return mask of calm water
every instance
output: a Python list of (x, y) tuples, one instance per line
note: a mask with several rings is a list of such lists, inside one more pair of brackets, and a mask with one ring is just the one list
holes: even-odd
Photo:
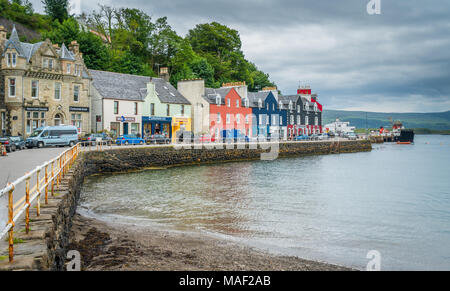
[(410, 146), (388, 144), (375, 146), (371, 153), (363, 153), (282, 159), (272, 162), (259, 161), (173, 168), (166, 170), (151, 170), (139, 173), (92, 177), (87, 180), (82, 195), (81, 212), (105, 220), (117, 219), (130, 220), (134, 223), (188, 231), (201, 231), (248, 244), (280, 254), (291, 255), (364, 269), (368, 261), (366, 257), (369, 250), (378, 250), (381, 254), (381, 265), (383, 270), (450, 270), (450, 136), (417, 136), (416, 145)]

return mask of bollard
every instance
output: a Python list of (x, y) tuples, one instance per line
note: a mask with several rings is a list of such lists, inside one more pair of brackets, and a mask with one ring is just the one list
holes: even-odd
[(1, 155), (3, 156), (7, 156), (6, 146), (4, 145), (2, 145), (1, 150)]

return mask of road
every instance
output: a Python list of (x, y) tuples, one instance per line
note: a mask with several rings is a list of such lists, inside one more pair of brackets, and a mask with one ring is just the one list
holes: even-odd
[[(58, 156), (59, 154), (68, 149), (68, 147), (50, 147), (52, 148), (32, 149), (26, 149), (21, 151), (11, 152), (6, 156), (0, 156), (0, 189), (2, 189), (6, 186), (8, 182), (12, 182), (21, 177), (27, 172), (32, 170), (38, 166)], [(1, 230), (6, 223), (7, 219), (7, 199), (8, 195), (5, 195), (0, 198), (0, 228)], [(21, 183), (14, 191), (14, 201), (16, 201), (24, 195), (25, 191), (25, 183)]]

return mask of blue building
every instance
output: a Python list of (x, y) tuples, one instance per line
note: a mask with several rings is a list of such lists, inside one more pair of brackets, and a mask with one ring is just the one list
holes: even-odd
[(248, 92), (248, 97), (253, 116), (252, 125), (252, 136), (254, 137), (261, 136), (270, 137), (274, 134), (277, 133), (281, 139), (286, 140), (287, 138), (287, 110), (284, 108), (282, 103), (278, 101), (278, 91), (261, 91), (259, 92)]

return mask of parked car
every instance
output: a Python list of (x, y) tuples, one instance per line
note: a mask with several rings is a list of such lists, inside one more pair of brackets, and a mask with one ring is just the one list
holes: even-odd
[(154, 135), (153, 135), (149, 138), (146, 141), (147, 144), (169, 144), (171, 143), (171, 139), (168, 137), (164, 135), (160, 134), (156, 134)]
[(195, 141), (195, 135), (191, 132), (187, 131), (177, 133), (177, 142), (180, 143), (194, 143)]
[(307, 135), (300, 135), (295, 137), (294, 136), (294, 141), (302, 141), (309, 140), (309, 136)]
[(357, 140), (357, 137), (355, 133), (351, 132), (348, 133), (344, 136), (350, 140)]
[(116, 144), (119, 145), (137, 145), (137, 144), (141, 145), (145, 144), (145, 140), (141, 138), (136, 135), (120, 135), (116, 140)]
[(328, 131), (328, 136), (331, 138), (335, 138), (336, 136), (336, 134), (334, 132), (330, 131), (329, 133)]
[(208, 143), (215, 142), (215, 137), (210, 135), (202, 135), (197, 139), (199, 143)]
[(325, 140), (329, 139), (329, 138), (328, 134), (324, 133), (318, 135), (318, 140)]
[(314, 134), (310, 135), (310, 140), (318, 140), (319, 139), (318, 134)]
[(28, 139), (26, 139), (26, 147), (31, 148), (36, 147), (41, 148), (45, 146), (69, 146), (71, 147), (78, 143), (78, 132), (77, 127), (73, 126), (48, 126), (35, 129)]
[(91, 134), (88, 134), (81, 138), (81, 143), (82, 141), (83, 145), (89, 145), (89, 142), (92, 146), (96, 146), (97, 142), (101, 140), (103, 144), (108, 144), (113, 141), (112, 140), (107, 134), (103, 133), (95, 133)]
[(11, 137), (0, 137), (0, 145), (4, 145), (6, 147), (6, 151), (9, 152), (13, 152), (17, 149), (15, 144), (11, 139)]

